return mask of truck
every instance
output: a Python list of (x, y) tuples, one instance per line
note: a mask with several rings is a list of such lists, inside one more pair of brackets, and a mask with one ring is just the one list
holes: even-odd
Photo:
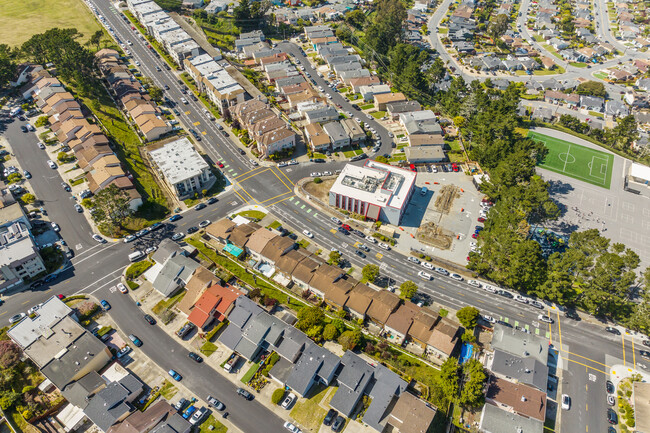
[(228, 361), (224, 366), (224, 370), (228, 372), (234, 372), (235, 368), (239, 361), (240, 357), (240, 356), (234, 353), (233, 353)]

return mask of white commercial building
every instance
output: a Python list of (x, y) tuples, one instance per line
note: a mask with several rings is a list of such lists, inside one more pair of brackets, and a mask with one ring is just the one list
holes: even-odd
[(168, 185), (181, 200), (196, 193), (211, 187), (215, 180), (206, 161), (203, 158), (195, 149), (191, 142), (186, 137), (181, 139), (168, 143), (158, 149), (149, 152), (149, 156), (152, 162)]
[(362, 215), (371, 220), (378, 220), (395, 225), (399, 225), (413, 192), (417, 173), (409, 170), (385, 164), (370, 159), (361, 167), (350, 164), (346, 165), (330, 190), (329, 195), (329, 205)]

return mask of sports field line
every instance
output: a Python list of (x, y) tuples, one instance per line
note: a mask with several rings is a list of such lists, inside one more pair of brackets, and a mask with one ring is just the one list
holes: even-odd
[[(589, 163), (590, 168), (590, 172), (589, 173), (591, 177), (602, 180), (603, 184), (606, 182), (606, 177), (607, 169), (609, 165), (609, 159), (598, 156), (592, 155), (592, 159), (590, 165)], [(594, 175), (593, 171), (595, 160), (600, 160), (605, 162), (603, 164), (601, 161), (600, 167), (600, 171), (599, 169), (601, 176), (603, 173), (603, 165), (605, 168), (605, 172), (603, 177), (598, 176)]]
[[(567, 149), (564, 163), (563, 172), (566, 172), (566, 165), (567, 165), (570, 154), (571, 145), (569, 144), (568, 148)], [(559, 157), (560, 154), (558, 154), (558, 159)]]

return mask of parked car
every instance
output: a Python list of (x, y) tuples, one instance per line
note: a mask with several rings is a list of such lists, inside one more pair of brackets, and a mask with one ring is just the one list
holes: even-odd
[(203, 358), (199, 355), (194, 352), (189, 352), (188, 355), (188, 357), (198, 363), (202, 363), (203, 362)]
[(254, 396), (249, 392), (246, 390), (242, 388), (238, 388), (237, 390), (237, 394), (243, 397), (247, 400), (252, 400)]
[(150, 315), (145, 313), (144, 318), (150, 325), (154, 325), (156, 324), (156, 320)]
[(335, 420), (338, 415), (338, 413), (335, 409), (330, 409), (327, 413), (322, 423), (326, 426), (330, 426), (334, 420)]
[(613, 384), (610, 380), (607, 380), (606, 383), (606, 392), (609, 394), (614, 394), (615, 392), (615, 388)]
[(182, 416), (185, 419), (189, 419), (196, 410), (197, 410), (195, 406), (191, 405), (185, 411)]
[(176, 335), (182, 339), (190, 332), (195, 328), (194, 324), (190, 322), (187, 322), (184, 326), (177, 331)]
[(571, 401), (570, 397), (566, 394), (562, 394), (561, 399), (561, 408), (564, 410), (568, 410), (570, 409)]
[(194, 425), (198, 423), (205, 415), (207, 411), (207, 409), (205, 408), (201, 408), (194, 412), (194, 413), (190, 419), (190, 424)]
[(340, 431), (343, 426), (345, 423), (345, 419), (341, 416), (339, 415), (334, 421), (331, 426), (332, 431), (336, 432)]
[(281, 407), (285, 409), (290, 409), (294, 402), (295, 402), (297, 398), (296, 394), (293, 393), (289, 393), (281, 403)]
[(616, 425), (618, 422), (618, 418), (617, 414), (612, 408), (608, 408), (607, 413), (607, 420), (609, 424)]
[(212, 395), (208, 395), (207, 400), (208, 405), (213, 407), (217, 410), (222, 411), (225, 407), (225, 405), (217, 399), (216, 398), (211, 396)]
[(24, 313), (18, 313), (10, 318), (9, 320), (10, 324), (14, 324), (18, 322), (23, 319), (27, 315)]
[(200, 203), (196, 205), (194, 209), (197, 211), (201, 210), (207, 207), (208, 206), (204, 203)]
[(303, 230), (302, 234), (307, 237), (309, 238), (313, 238), (314, 236), (311, 232), (307, 230)]
[(173, 379), (177, 381), (181, 381), (182, 379), (182, 377), (179, 373), (172, 369), (171, 368), (168, 372), (168, 373)]
[(605, 328), (605, 332), (606, 331), (615, 335), (621, 335), (621, 332), (616, 328), (609, 326)]
[(129, 339), (133, 342), (136, 347), (141, 347), (143, 343), (142, 342), (138, 337), (133, 334), (129, 334)]
[(182, 398), (172, 406), (178, 411), (180, 411), (184, 408), (188, 401), (184, 398)]
[(283, 425), (289, 432), (294, 433), (302, 433), (302, 431), (296, 426), (290, 422), (286, 421)]
[(168, 222), (174, 222), (183, 218), (182, 215), (180, 215), (176, 214), (169, 218)]
[(100, 302), (101, 306), (104, 311), (109, 311), (111, 309), (111, 305), (105, 300), (101, 300)]

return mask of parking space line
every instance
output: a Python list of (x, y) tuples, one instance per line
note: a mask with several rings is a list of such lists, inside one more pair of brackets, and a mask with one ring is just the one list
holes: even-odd
[(305, 212), (310, 213), (311, 213), (312, 209), (310, 208)]
[(316, 213), (312, 216), (317, 217), (318, 215), (318, 213)]
[(303, 204), (301, 207), (301, 209), (303, 209), (307, 206)]

